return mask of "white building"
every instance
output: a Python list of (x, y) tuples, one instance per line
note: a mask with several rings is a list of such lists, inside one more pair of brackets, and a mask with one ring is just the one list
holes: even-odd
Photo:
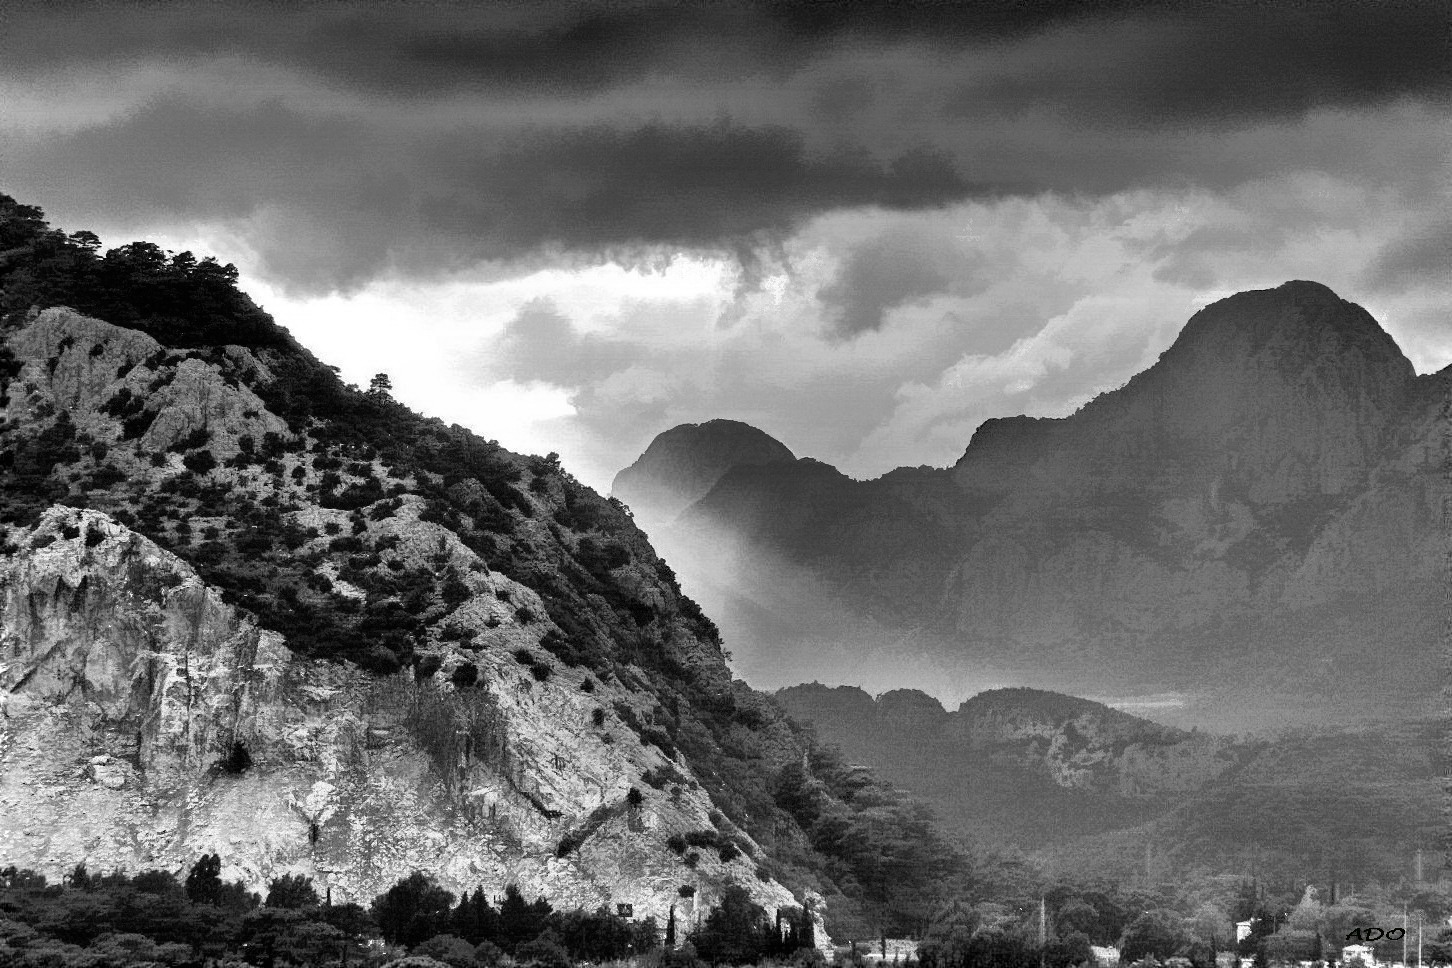
[(1371, 946), (1363, 945), (1349, 945), (1342, 948), (1341, 955), (1342, 964), (1350, 964), (1358, 960), (1368, 966), (1376, 965), (1374, 950)]

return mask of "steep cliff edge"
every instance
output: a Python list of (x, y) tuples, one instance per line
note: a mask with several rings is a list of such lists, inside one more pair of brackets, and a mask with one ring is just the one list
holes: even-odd
[[(665, 844), (669, 836), (710, 827), (713, 803), (685, 765), (674, 763), (622, 724), (613, 703), (637, 704), (640, 697), (616, 684), (598, 682), (586, 693), (584, 670), (562, 669), (542, 682), (512, 654), (540, 637), (517, 623), (501, 600), (529, 601), (531, 591), (497, 574), (452, 616), (481, 632), (467, 647), (433, 649), (438, 674), (379, 677), (350, 665), (302, 658), (207, 586), (185, 562), (100, 512), (56, 506), (31, 529), (10, 531), (13, 553), (0, 562), (0, 853), (11, 863), (58, 875), (81, 859), (96, 869), (183, 868), (204, 852), (220, 852), (230, 872), (256, 888), (285, 872), (309, 875), (339, 898), (367, 901), (413, 869), (429, 870), (454, 890), (514, 883), (567, 907), (623, 902), (663, 921), (670, 906), (710, 905), (726, 883), (742, 883), (768, 910), (793, 903), (789, 890), (752, 874), (759, 847), (737, 831), (744, 853), (728, 864), (708, 854), (691, 870)], [(235, 774), (226, 767), (238, 743), (251, 764)], [(675, 778), (670, 790), (653, 786), (651, 774), (667, 771)], [(478, 672), (471, 685), (455, 672), (467, 664)], [(693, 900), (678, 896), (683, 884), (698, 888)]]

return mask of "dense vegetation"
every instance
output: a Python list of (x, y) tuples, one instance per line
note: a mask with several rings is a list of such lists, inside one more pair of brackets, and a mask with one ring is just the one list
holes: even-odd
[(282, 345), (282, 332), (236, 285), (237, 269), (209, 257), (198, 260), (191, 252), (167, 253), (151, 242), (134, 242), (100, 254), (98, 237), (84, 230), (67, 235), (48, 226), (40, 208), (21, 204), (7, 196), (0, 197), (0, 314), (22, 313), (32, 306), (64, 305), (120, 325), (145, 331), (166, 345), (185, 347), (230, 343), (252, 346)]
[[(712, 847), (724, 860), (744, 851), (738, 829), (765, 850), (752, 860), (759, 876), (824, 895), (829, 929), (863, 937), (910, 930), (962, 872), (962, 855), (934, 833), (924, 813), (905, 796), (840, 762), (764, 698), (729, 677), (717, 632), (632, 522), (628, 509), (579, 485), (552, 456), (517, 456), (463, 428), (419, 416), (391, 398), (386, 376), (365, 390), (349, 385), (297, 344), (236, 288), (235, 270), (138, 243), (100, 254), (93, 235), (53, 231), (39, 210), (0, 196), (0, 408), (16, 400), (0, 430), (0, 533), (21, 534), (51, 502), (101, 509), (189, 562), (207, 581), (306, 656), (354, 662), (379, 674), (407, 672), (424, 685), (439, 671), (435, 648), (444, 641), (476, 645), (453, 614), (485, 591), (517, 624), (542, 630), (538, 649), (521, 650), (534, 678), (545, 682), (560, 665), (585, 668), (589, 683), (614, 681), (641, 698), (646, 717), (624, 704), (615, 713), (639, 738), (692, 771), (722, 811), (722, 841)], [(19, 361), (7, 341), (37, 310), (57, 302), (144, 332), (162, 344), (150, 357), (121, 364), (112, 396), (95, 411), (70, 413), (38, 389), (62, 360)], [(157, 436), (178, 408), (169, 396), (178, 380), (202, 370), (220, 387), (255, 396), (256, 404), (233, 422)], [(539, 609), (487, 580), (499, 573), (539, 594)], [(667, 765), (644, 779), (659, 790), (682, 785), (684, 774)], [(461, 666), (449, 674), (456, 688), (477, 685), (477, 668)], [(426, 525), (432, 545), (416, 547)]]
[[(411, 952), (460, 968), (493, 966), (504, 961), (564, 968), (577, 961), (599, 963), (654, 952), (674, 926), (625, 919), (604, 909), (556, 911), (543, 897), (529, 903), (512, 884), (492, 903), (482, 889), (456, 898), (422, 873), (411, 874), (365, 906), (332, 903), (305, 877), (289, 875), (273, 880), (264, 898), (220, 877), (221, 858), (214, 854), (200, 858), (183, 881), (166, 871), (98, 875), (79, 864), (62, 884), (49, 884), (43, 875), (11, 867), (0, 871), (0, 965), (80, 967), (119, 964), (195, 965), (217, 958), (259, 965), (381, 964)], [(745, 941), (709, 919), (697, 934), (704, 947)], [(774, 941), (760, 937), (761, 953), (790, 954), (780, 935)], [(728, 913), (741, 909), (741, 896), (733, 894)], [(764, 920), (762, 909), (752, 905), (754, 918)]]
[[(289, 875), (273, 880), (264, 898), (220, 877), (221, 857), (200, 857), (183, 880), (166, 871), (95, 875), (80, 864), (58, 885), (29, 870), (0, 869), (0, 964), (29, 968), (90, 968), (129, 964), (196, 965), (215, 959), (259, 965), (379, 965), (410, 956), (419, 968), (440, 963), (457, 968), (486, 968), (509, 963), (547, 968), (634, 959), (671, 968), (772, 963), (808, 968), (821, 964), (808, 911), (795, 908), (768, 914), (737, 886), (690, 932), (679, 927), (673, 908), (666, 925), (626, 919), (605, 909), (558, 911), (543, 897), (528, 902), (512, 884), (492, 901), (482, 888), (457, 898), (420, 871), (410, 874), (365, 906), (333, 903), (305, 877)], [(1309, 901), (1248, 878), (1219, 878), (1167, 894), (1087, 885), (1055, 885), (1029, 900), (955, 901), (939, 908), (918, 951), (923, 968), (1066, 968), (1090, 961), (1090, 944), (1117, 946), (1126, 965), (1214, 968), (1218, 954), (1233, 953), (1263, 963), (1335, 961), (1350, 930), (1400, 922), (1401, 904), (1426, 924), (1423, 964), (1452, 964), (1452, 930), (1436, 927), (1452, 909), (1446, 890)], [(868, 937), (844, 947), (837, 960), (860, 966), (860, 954), (878, 942)], [(1237, 945), (1227, 930), (1233, 920), (1250, 920), (1251, 936)], [(1400, 957), (1400, 940), (1377, 944), (1378, 958)]]
[[(860, 690), (807, 685), (781, 690), (775, 697), (792, 715), (831, 736), (849, 756), (931, 805), (943, 827), (983, 842), (1017, 844), (1052, 868), (1129, 879), (1143, 875), (1148, 847), (1157, 876), (1187, 876), (1197, 871), (1252, 872), (1271, 878), (1393, 883), (1408, 875), (1420, 847), (1424, 877), (1434, 879), (1449, 869), (1442, 852), (1434, 849), (1446, 825), (1441, 810), (1446, 765), (1438, 746), (1444, 729), (1437, 722), (1382, 724), (1370, 729), (1326, 728), (1241, 740), (1175, 730), (1082, 700), (1035, 690), (996, 690), (978, 695), (952, 713), (922, 693), (900, 691), (873, 698)], [(1145, 769), (1145, 758), (1163, 753), (1161, 762), (1189, 772), (1194, 782), (1176, 784), (1174, 770)], [(1053, 772), (1062, 763), (1077, 769), (1076, 786), (1062, 785)]]
[[(959, 968), (971, 965), (1032, 966), (1043, 956), (1045, 964), (1062, 965), (1084, 961), (1088, 945), (1116, 947), (1123, 965), (1208, 968), (1232, 954), (1258, 964), (1336, 963), (1353, 928), (1400, 926), (1405, 912), (1414, 934), (1418, 923), (1425, 924), (1423, 964), (1443, 964), (1452, 961), (1452, 930), (1445, 929), (1447, 915), (1452, 914), (1452, 884), (1403, 882), (1392, 886), (1317, 884), (1299, 878), (1265, 879), (1239, 874), (1193, 873), (1162, 881), (1139, 879), (1100, 880), (1081, 874), (1046, 875), (1028, 865), (1015, 870), (1003, 857), (980, 867), (987, 877), (969, 895), (938, 910), (919, 950), (925, 968)], [(1398, 936), (1374, 944), (1378, 961), (1401, 961), (1402, 946)], [(1252, 935), (1236, 944), (1233, 924), (1250, 920)]]

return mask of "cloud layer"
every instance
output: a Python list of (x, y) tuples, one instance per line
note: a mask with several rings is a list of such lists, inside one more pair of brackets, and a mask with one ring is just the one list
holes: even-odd
[(1444, 48), (1452, 14), (1444, 3), (1056, 2), (910, 3), (734, 2), (695, 6), (640, 1), (554, 4), (7, 4), (0, 31), (0, 190), (43, 206), (60, 226), (98, 229), (110, 243), (147, 235), (237, 261), (269, 309), (357, 380), (386, 368), (404, 398), (527, 450), (556, 450), (598, 486), (671, 423), (729, 416), (759, 424), (794, 448), (867, 476), (900, 464), (951, 463), (981, 419), (1010, 413), (1062, 414), (1153, 361), (1194, 308), (1235, 290), (1312, 277), (1368, 305), (1424, 370), (1452, 363), (1446, 222), (1423, 214), (1445, 208), (1452, 69)]
[[(355, 288), (389, 271), (415, 276), (566, 251), (606, 258), (644, 245), (749, 253), (829, 211), (865, 206), (915, 210), (979, 198), (1190, 184), (1221, 188), (1295, 167), (1429, 186), (1446, 147), (1435, 132), (1452, 96), (1445, 4), (1025, 3), (999, 0), (980, 4), (728, 3), (706, 7), (647, 2), (534, 5), (298, 4), (88, 5), (59, 14), (50, 3), (14, 6), (0, 35), (0, 90), (8, 105), (6, 187), (108, 228), (182, 220), (240, 231), (271, 278), (300, 293)], [(844, 333), (872, 327), (874, 309), (842, 289)]]

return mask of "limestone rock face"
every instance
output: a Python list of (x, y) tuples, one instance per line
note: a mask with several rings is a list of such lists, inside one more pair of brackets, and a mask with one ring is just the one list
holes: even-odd
[[(221, 460), (238, 454), (240, 437), (249, 437), (259, 445), (268, 433), (290, 437), (286, 422), (270, 412), (246, 384), (223, 379), (218, 366), (199, 355), (169, 353), (149, 335), (81, 315), (64, 307), (47, 308), (9, 340), (17, 358), (27, 361), (16, 381), (26, 392), (10, 392), (9, 414), (19, 419), (39, 403), (67, 412), (78, 429), (102, 436), (112, 436), (112, 421), (102, 409), (125, 392), (138, 410), (154, 415), (138, 439), (141, 449), (160, 454), (197, 432), (206, 432), (208, 449)], [(264, 380), (268, 370), (246, 347), (230, 346), (221, 351)]]
[[(708, 855), (691, 871), (664, 844), (671, 834), (710, 826), (711, 800), (684, 768), (641, 742), (614, 710), (639, 700), (619, 683), (598, 683), (585, 692), (583, 670), (561, 667), (542, 682), (512, 654), (540, 636), (511, 617), (520, 604), (538, 603), (529, 589), (491, 573), (449, 621), (473, 634), (436, 650), (437, 672), (377, 677), (349, 665), (302, 659), (201, 581), (188, 564), (100, 512), (55, 506), (32, 529), (10, 531), (12, 553), (0, 561), (0, 853), (11, 863), (56, 875), (80, 861), (97, 870), (161, 867), (181, 872), (205, 851), (223, 855), (225, 876), (242, 878), (256, 890), (283, 873), (306, 874), (340, 900), (368, 900), (416, 868), (434, 872), (448, 888), (500, 891), (511, 882), (562, 907), (632, 903), (637, 917), (665, 918), (682, 885), (697, 887), (696, 905), (706, 908), (728, 882), (742, 883), (768, 910), (794, 903), (785, 887), (756, 878), (746, 855), (728, 863)], [(642, 775), (669, 767), (680, 776), (674, 790), (654, 787)], [(235, 749), (245, 750), (251, 766), (233, 774), (226, 764)], [(453, 674), (467, 662), (478, 672), (474, 686)], [(643, 795), (638, 807), (626, 799), (632, 787)]]

